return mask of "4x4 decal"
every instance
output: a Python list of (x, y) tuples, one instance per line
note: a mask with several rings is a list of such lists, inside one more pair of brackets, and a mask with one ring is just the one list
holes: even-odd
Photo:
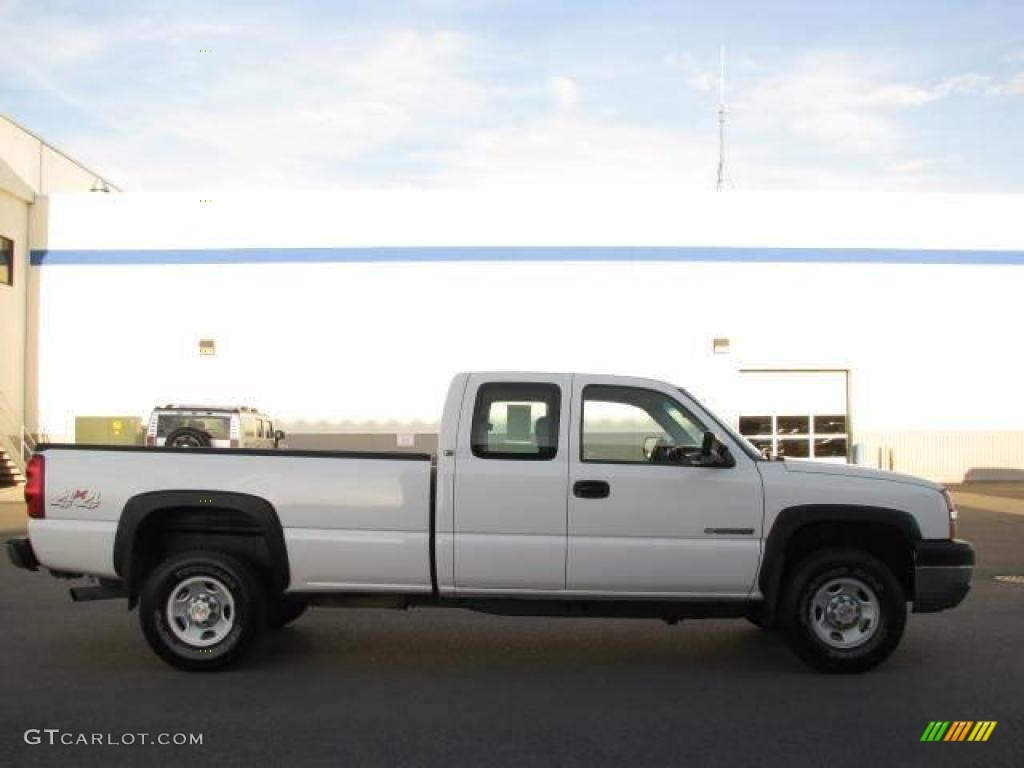
[(77, 489), (66, 491), (51, 501), (51, 505), (57, 508), (66, 509), (73, 508), (89, 509), (89, 510), (97, 508), (101, 502), (101, 492), (89, 489)]

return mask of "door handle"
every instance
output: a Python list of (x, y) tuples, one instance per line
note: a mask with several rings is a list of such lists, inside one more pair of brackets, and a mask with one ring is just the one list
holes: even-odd
[(704, 534), (715, 535), (751, 535), (755, 532), (754, 528), (718, 528), (710, 527), (704, 529)]
[(574, 495), (579, 498), (590, 499), (598, 499), (610, 497), (610, 486), (608, 482), (596, 480), (581, 480), (574, 483), (573, 488)]

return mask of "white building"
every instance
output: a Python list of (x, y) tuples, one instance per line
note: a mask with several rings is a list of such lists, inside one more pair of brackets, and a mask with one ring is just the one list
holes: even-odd
[(26, 366), (27, 331), (32, 310), (29, 253), (34, 248), (45, 247), (45, 235), (48, 224), (48, 195), (56, 193), (84, 192), (111, 188), (105, 180), (8, 118), (0, 115), (0, 486), (9, 480), (9, 468), (21, 465), (23, 426), (29, 421), (27, 414), (34, 409), (34, 373)]
[[(513, 191), (374, 191), (306, 194), (281, 190), (220, 198), (117, 195), (51, 196), (46, 240), (33, 243), (32, 264), (39, 281), (27, 370), (38, 368), (38, 404), (28, 409), (31, 426), (53, 439), (73, 439), (76, 416), (146, 415), (156, 403), (190, 401), (253, 404), (275, 415), (293, 434), (292, 445), (314, 444), (300, 433), (331, 432), (333, 445), (396, 445), (396, 436), (435, 430), (448, 377), (462, 369), (584, 370), (654, 376), (684, 385), (765, 444), (789, 455), (860, 461), (948, 481), (1024, 474), (1024, 366), (1017, 360), (1024, 289), (1024, 197), (782, 194), (683, 195), (672, 189), (574, 190), (538, 194)], [(213, 341), (215, 355), (200, 355), (200, 340)]]

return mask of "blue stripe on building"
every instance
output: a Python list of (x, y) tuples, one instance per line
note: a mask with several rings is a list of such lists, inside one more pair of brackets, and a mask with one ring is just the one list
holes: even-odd
[(875, 249), (712, 247), (640, 247), (620, 246), (598, 247), (461, 247), (432, 247), (249, 248), (239, 249), (33, 250), (30, 263), (36, 266), (59, 265), (172, 265), (207, 264), (429, 262), (618, 262), (625, 261), (678, 262), (821, 263), (1024, 265), (1024, 251)]

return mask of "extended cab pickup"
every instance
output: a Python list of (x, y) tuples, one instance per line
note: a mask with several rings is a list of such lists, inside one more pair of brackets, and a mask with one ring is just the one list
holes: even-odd
[(96, 584), (70, 590), (76, 600), (118, 596), (139, 607), (143, 632), (158, 656), (191, 671), (220, 668), (242, 657), (265, 628), (285, 625), (311, 604), (406, 608), (437, 605), (516, 615), (658, 618), (671, 623), (690, 617), (745, 617), (764, 628), (782, 627), (800, 658), (826, 671), (863, 671), (891, 654), (903, 634), (908, 608), (929, 613), (958, 605), (969, 590), (974, 560), (972, 545), (955, 539), (956, 511), (947, 490), (923, 479), (846, 465), (767, 459), (682, 389), (654, 380), (583, 374), (463, 373), (453, 379), (444, 408), (437, 458), (424, 454), (47, 446), (39, 448), (28, 469), (29, 536), (7, 543), (14, 564), (63, 576), (93, 576)]

